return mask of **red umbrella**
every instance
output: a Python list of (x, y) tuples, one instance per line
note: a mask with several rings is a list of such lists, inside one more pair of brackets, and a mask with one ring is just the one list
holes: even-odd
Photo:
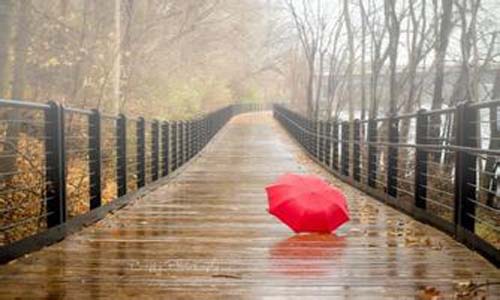
[(301, 175), (288, 173), (280, 176), (276, 182), (266, 187), (268, 198), (269, 207), (268, 211), (278, 218), (295, 232), (331, 232), (349, 220), (349, 216), (345, 197), (341, 191), (332, 187), (322, 179), (314, 175)]

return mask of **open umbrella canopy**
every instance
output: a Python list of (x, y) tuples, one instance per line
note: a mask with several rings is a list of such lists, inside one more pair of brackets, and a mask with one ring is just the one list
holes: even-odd
[(332, 187), (325, 181), (319, 177), (314, 175), (301, 175), (288, 173), (279, 177), (276, 182), (266, 187), (269, 207), (268, 211), (278, 218), (295, 232), (320, 232), (324, 233), (333, 231), (349, 220), (348, 210), (345, 197), (341, 191)]

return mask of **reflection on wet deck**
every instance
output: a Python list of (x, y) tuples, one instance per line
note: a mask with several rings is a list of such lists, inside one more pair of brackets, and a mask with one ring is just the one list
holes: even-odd
[[(0, 268), (0, 298), (88, 298), (105, 297), (117, 299), (126, 297), (199, 299), (220, 298), (286, 298), (290, 296), (314, 299), (375, 299), (379, 298), (412, 299), (425, 287), (437, 289), (441, 295), (454, 296), (456, 283), (500, 281), (500, 272), (481, 257), (439, 232), (387, 207), (329, 176), (309, 161), (267, 114), (246, 114), (234, 119), (196, 161), (166, 185), (93, 226), (57, 244)], [(283, 172), (317, 172), (345, 190), (348, 195), (352, 221), (337, 231), (336, 235), (294, 235), (284, 226), (267, 214), (264, 186)], [(491, 286), (485, 291), (492, 300), (500, 294), (499, 286)]]

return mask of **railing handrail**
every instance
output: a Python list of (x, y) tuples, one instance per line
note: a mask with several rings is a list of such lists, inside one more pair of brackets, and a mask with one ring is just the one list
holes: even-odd
[[(366, 141), (354, 142), (362, 145), (377, 145), (397, 147), (414, 148), (420, 148), (426, 150), (443, 150), (460, 151), (481, 154), (496, 156), (500, 156), (500, 150), (489, 149), (469, 147), (460, 146), (448, 144), (444, 145), (427, 144), (409, 143), (395, 143), (379, 141), (375, 142)], [(296, 122), (281, 113), (278, 110), (276, 113), (283, 115), (283, 117), (288, 119), (291, 122), (297, 127), (309, 134), (313, 135), (318, 138), (322, 138), (329, 141), (348, 142), (348, 140), (346, 141), (333, 138), (327, 135), (322, 135), (318, 133), (301, 126)], [(334, 121), (338, 124), (344, 123), (349, 121)], [(414, 117), (419, 116), (416, 113)], [(375, 121), (379, 121), (379, 119), (375, 119)], [(353, 122), (360, 120), (357, 119)]]
[[(449, 113), (454, 112), (459, 105), (464, 103), (468, 104), (470, 108), (479, 109), (494, 107), (500, 107), (500, 99), (496, 99), (492, 100), (476, 102), (466, 102), (458, 103), (453, 106), (436, 109), (428, 109), (422, 108), (420, 111), (408, 113), (396, 114), (392, 116), (384, 116), (372, 118), (368, 118), (364, 120), (359, 120), (362, 122), (368, 122), (369, 120), (378, 121), (376, 122), (387, 121), (393, 119), (409, 118), (416, 117), (420, 113), (426, 115), (431, 115)], [(298, 111), (292, 110), (293, 112), (298, 114), (304, 117), (307, 117)], [(274, 104), (279, 105), (286, 107), (285, 105), (281, 104)], [(338, 122), (343, 122), (341, 118)]]
[(29, 108), (42, 109), (49, 109), (51, 105), (47, 104), (39, 103), (26, 101), (16, 100), (14, 100), (0, 99), (0, 107), (4, 106), (5, 107)]
[[(62, 106), (66, 112), (70, 112), (83, 114), (88, 115), (92, 114), (94, 110), (102, 111), (100, 108), (83, 108), (68, 106), (64, 105), (59, 102), (55, 101), (48, 101), (47, 103), (43, 103), (26, 100), (0, 99), (0, 109), (3, 107), (24, 108), (29, 109), (40, 109), (45, 110), (50, 108), (50, 103), (55, 103)], [(220, 107), (208, 112), (199, 112), (188, 118), (144, 118), (150, 120), (157, 120), (161, 122), (176, 121), (187, 121), (199, 119), (202, 119), (206, 116), (219, 111), (225, 109), (232, 107), (245, 106), (253, 106), (261, 108), (267, 107), (269, 105), (266, 103), (233, 103)], [(102, 117), (109, 118), (113, 118), (117, 119), (122, 113), (115, 114), (111, 113), (107, 113), (101, 112)], [(139, 119), (142, 116), (135, 116), (133, 117), (128, 117), (129, 120)]]

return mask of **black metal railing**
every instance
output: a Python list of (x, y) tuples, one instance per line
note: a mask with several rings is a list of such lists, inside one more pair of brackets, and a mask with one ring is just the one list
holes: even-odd
[(475, 104), (463, 103), (456, 107), (430, 111), (422, 110), (416, 113), (361, 121), (343, 122), (338, 120), (324, 121), (314, 121), (281, 105), (274, 105), (273, 115), (291, 135), (306, 151), (327, 169), (347, 182), (401, 210), (452, 235), (459, 241), (480, 252), (498, 266), (500, 262), (500, 188), (496, 185), (500, 178), (500, 118), (500, 100)]
[(66, 234), (61, 232), (101, 218), (104, 212), (115, 209), (124, 197), (153, 183), (175, 171), (196, 155), (204, 147), (232, 116), (241, 113), (271, 108), (262, 104), (235, 104), (192, 119), (164, 121), (141, 118), (129, 118), (124, 115), (106, 115), (97, 110), (88, 110), (69, 108), (54, 102), (43, 104), (0, 99), (0, 262), (4, 262), (62, 238)]

